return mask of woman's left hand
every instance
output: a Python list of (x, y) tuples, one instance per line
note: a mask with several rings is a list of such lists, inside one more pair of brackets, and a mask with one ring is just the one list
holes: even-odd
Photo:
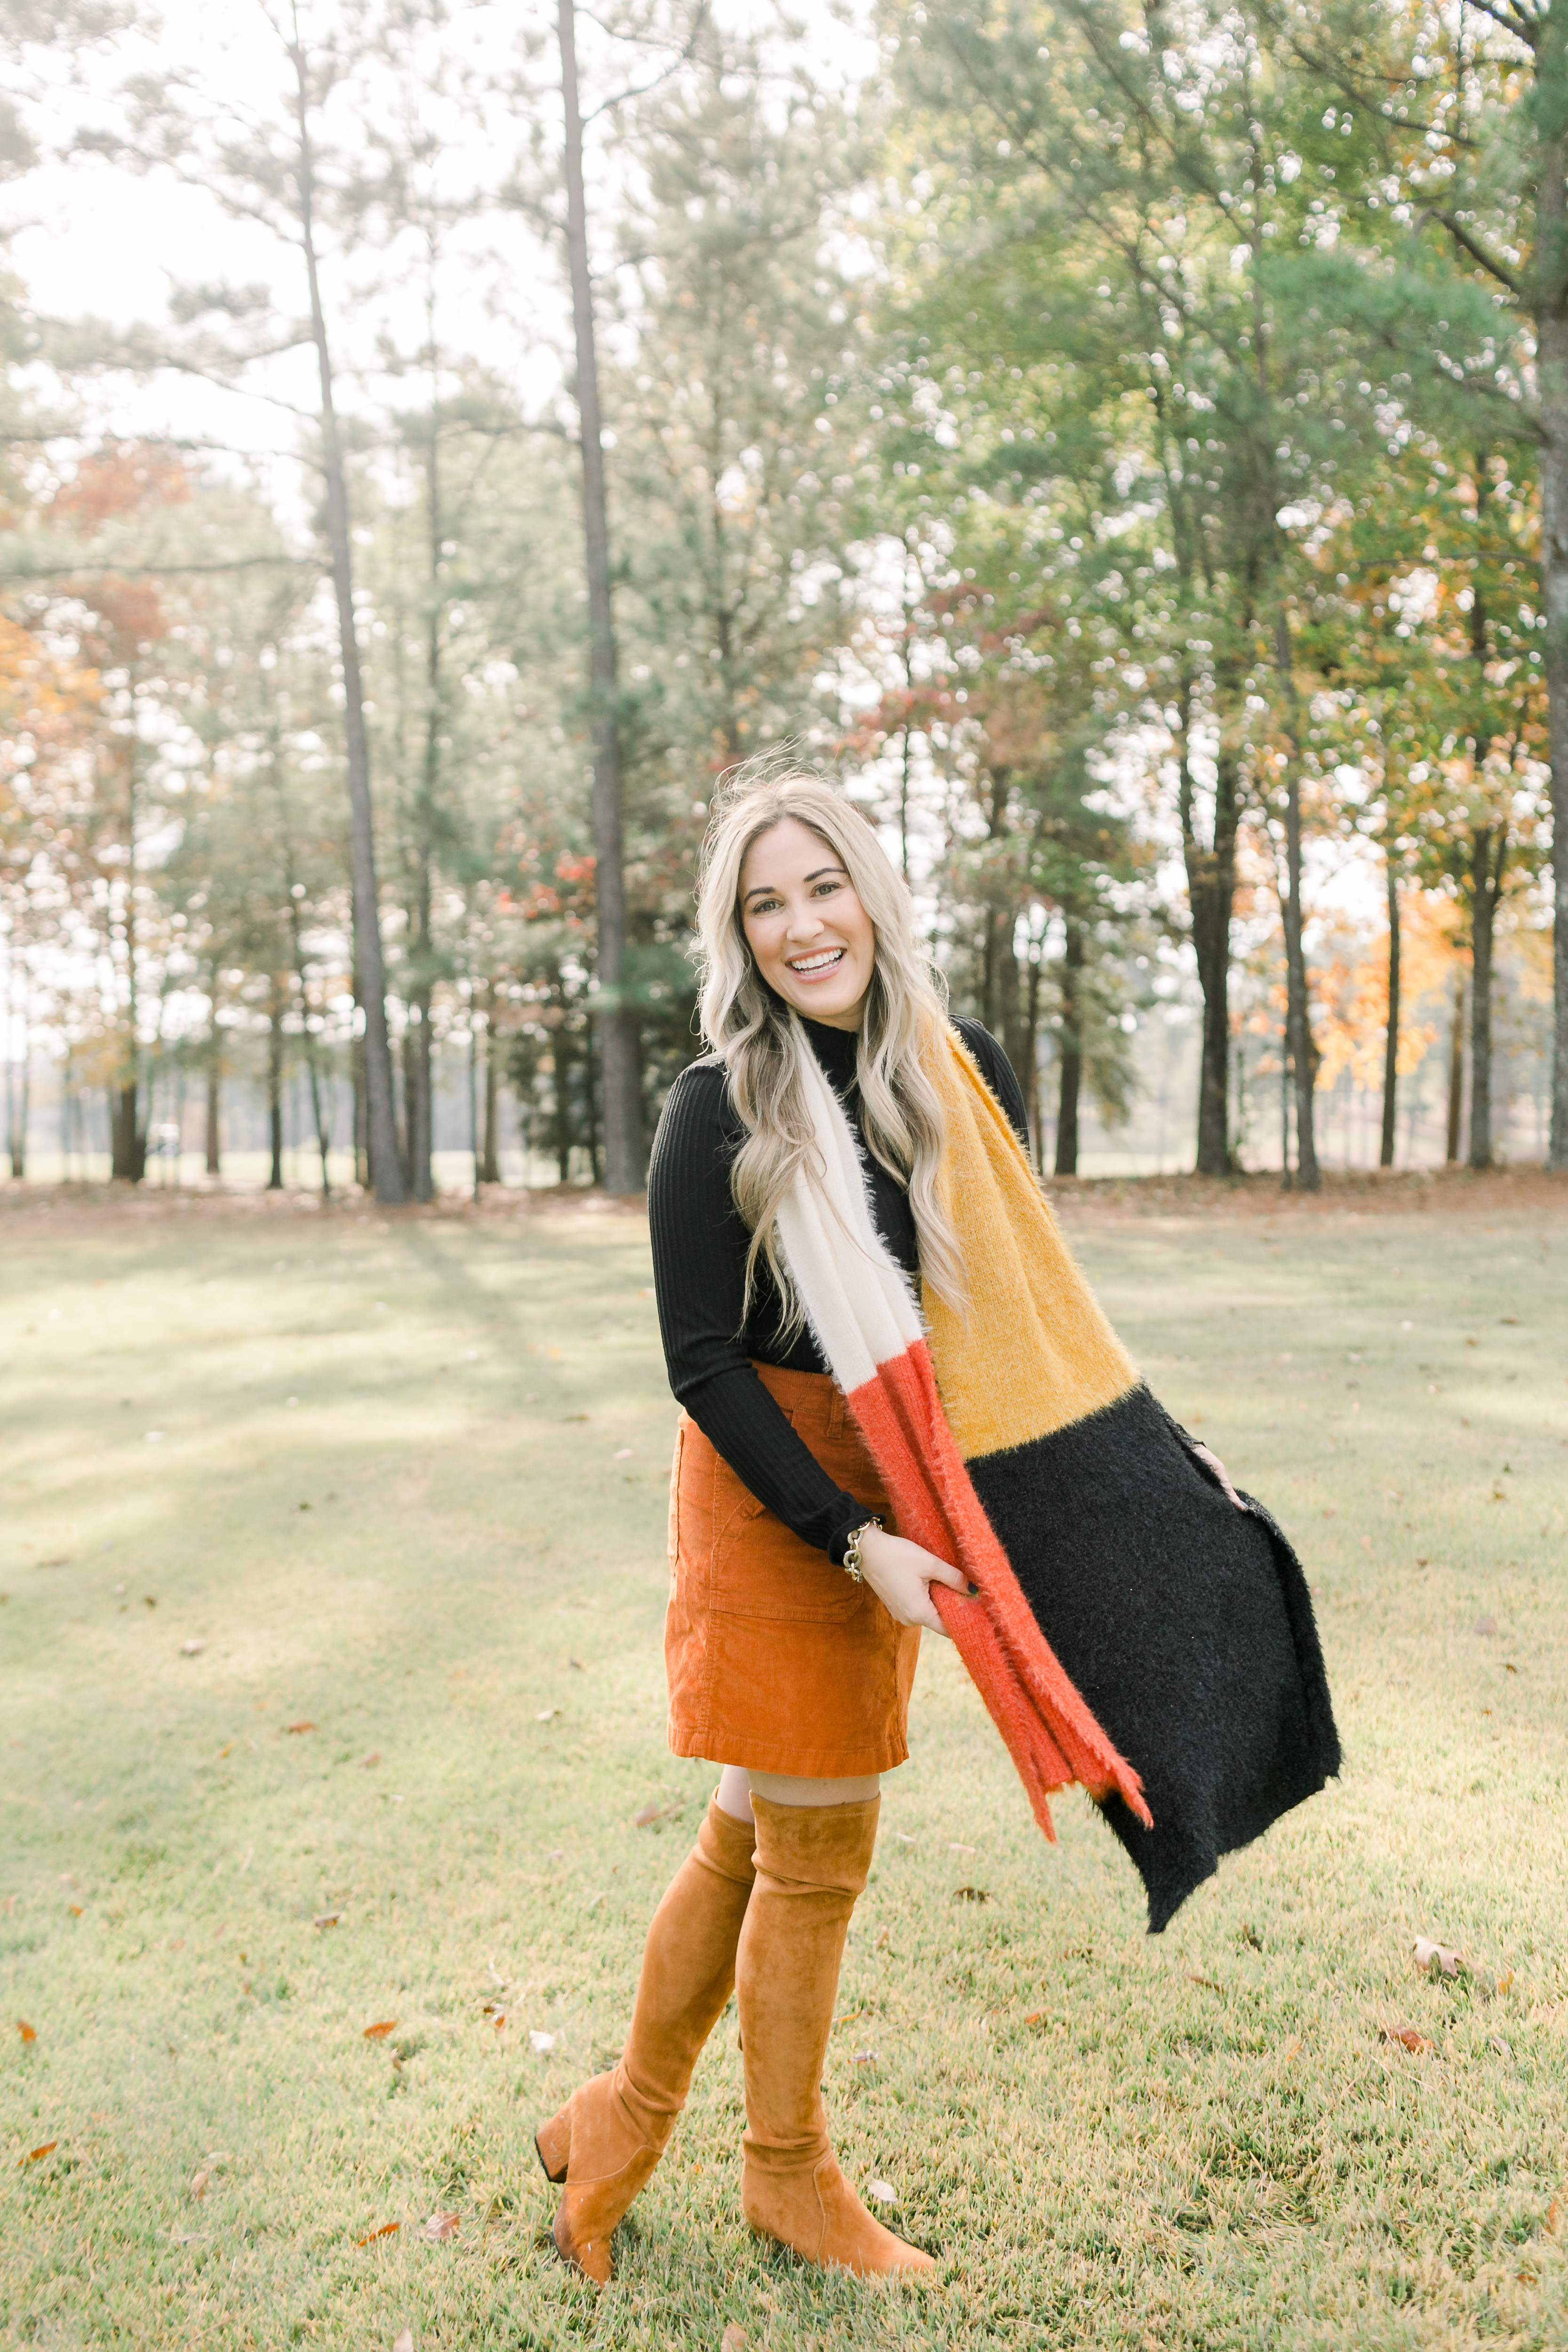
[(968, 1591), (968, 1580), (959, 1570), (913, 1542), (873, 1526), (860, 1535), (859, 1556), (864, 1579), (899, 1624), (921, 1626), (947, 1636), (930, 1589), (932, 1583), (940, 1582), (961, 1593)]
[(1239, 1510), (1245, 1510), (1247, 1507), (1230, 1479), (1224, 1465), (1213, 1452), (1200, 1441), (1194, 1439), (1192, 1443), (1196, 1454), (1217, 1477), (1229, 1501)]

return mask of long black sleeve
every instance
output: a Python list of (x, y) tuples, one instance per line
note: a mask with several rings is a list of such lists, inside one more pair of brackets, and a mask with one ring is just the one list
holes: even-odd
[[(756, 1374), (756, 1362), (820, 1374), (828, 1370), (807, 1328), (784, 1336), (780, 1295), (765, 1265), (759, 1268), (749, 1312), (745, 1301), (745, 1261), (751, 1236), (733, 1202), (730, 1173), (745, 1129), (728, 1101), (726, 1072), (715, 1059), (706, 1058), (682, 1071), (669, 1091), (655, 1141), (647, 1185), (657, 1301), (670, 1388), (703, 1433), (752, 1494), (806, 1542), (840, 1562), (847, 1538), (868, 1516), (867, 1507), (828, 1477)], [(918, 1276), (917, 1235), (906, 1192), (890, 1172), (873, 1161), (866, 1169), (878, 1230), (898, 1264)], [(1002, 1047), (978, 1022), (954, 1024), (1026, 1148), (1028, 1135), (1021, 1090)], [(807, 1037), (853, 1119), (858, 1115), (854, 1035), (806, 1022)]]
[(683, 1070), (670, 1089), (655, 1142), (647, 1185), (657, 1302), (670, 1386), (695, 1423), (752, 1493), (808, 1544), (841, 1557), (843, 1540), (867, 1517), (867, 1508), (830, 1479), (757, 1376), (752, 1358), (818, 1372), (827, 1370), (808, 1334), (784, 1345), (778, 1335), (779, 1297), (771, 1282), (743, 1317), (748, 1232), (732, 1201), (729, 1171), (743, 1132), (729, 1109), (723, 1069), (706, 1061)]

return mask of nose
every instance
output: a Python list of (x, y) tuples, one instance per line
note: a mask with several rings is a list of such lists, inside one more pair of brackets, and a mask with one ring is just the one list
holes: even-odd
[(786, 938), (790, 943), (804, 943), (818, 936), (825, 927), (824, 919), (809, 903), (791, 911), (786, 928)]

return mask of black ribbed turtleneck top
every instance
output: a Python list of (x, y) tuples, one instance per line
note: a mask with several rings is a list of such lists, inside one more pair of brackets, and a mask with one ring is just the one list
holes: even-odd
[[(731, 1170), (747, 1132), (729, 1098), (725, 1069), (710, 1055), (683, 1069), (669, 1091), (652, 1151), (648, 1199), (657, 1300), (669, 1381), (676, 1398), (750, 1491), (805, 1541), (841, 1563), (843, 1546), (868, 1510), (827, 1475), (756, 1375), (755, 1363), (820, 1374), (828, 1370), (808, 1328), (788, 1340), (782, 1339), (783, 1302), (764, 1260), (757, 1271), (749, 1314), (745, 1310), (745, 1260), (751, 1235), (731, 1197)], [(866, 1162), (876, 1225), (892, 1257), (912, 1277), (920, 1273), (916, 1226), (904, 1186), (867, 1152)], [(810, 1045), (864, 1146), (856, 1034), (802, 1020)], [(1019, 1085), (1002, 1047), (979, 1023), (964, 1020), (954, 1024), (1012, 1125), (1027, 1145), (1026, 1116)]]

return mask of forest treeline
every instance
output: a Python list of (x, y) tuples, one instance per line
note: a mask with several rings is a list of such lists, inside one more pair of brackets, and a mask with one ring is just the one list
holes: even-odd
[[(1195, 1166), (1212, 1175), (1237, 1165), (1236, 1059), (1243, 1018), (1270, 1033), (1287, 1182), (1317, 1183), (1315, 1099), (1334, 1009), (1314, 961), (1314, 887), (1349, 866), (1378, 876), (1355, 1050), (1381, 1060), (1384, 1164), (1394, 1160), (1399, 1079), (1434, 1039), (1409, 1011), (1410, 945), (1446, 958), (1473, 1164), (1495, 1150), (1493, 1021), (1501, 942), (1541, 975), (1554, 1166), (1568, 1157), (1568, 908), (1552, 854), (1553, 775), (1568, 793), (1568, 14), (1529, 0), (889, 0), (875, 24), (879, 68), (849, 90), (820, 73), (812, 34), (669, 0), (516, 17), (441, 0), (322, 0), (258, 17), (265, 68), (225, 79), (222, 10), (205, 49), (130, 5), (5, 4), (8, 216), (78, 175), (107, 207), (134, 176), (180, 190), (232, 229), (137, 327), (56, 314), (44, 272), (0, 288), (0, 863), (12, 1172), (23, 1173), (33, 1046), (110, 1102), (114, 1173), (143, 1174), (151, 1089), (174, 1066), (205, 1089), (215, 1171), (226, 1079), (261, 1076), (279, 1181), (285, 1079), (307, 1080), (326, 1181), (337, 1075), (353, 1072), (357, 1164), (382, 1200), (430, 1198), (435, 1058), (460, 1049), (480, 1103), (477, 1178), (498, 1174), (497, 1097), (511, 1089), (532, 1151), (634, 1190), (664, 1088), (696, 1047), (689, 944), (693, 863), (718, 776), (781, 745), (845, 777), (905, 863), (954, 997), (1000, 1034), (1069, 1174), (1086, 1098), (1110, 1122), (1127, 1110), (1148, 973), (1173, 955), (1202, 994)], [(110, 429), (162, 387), (192, 383), (270, 400), (286, 465), (182, 433)]]

